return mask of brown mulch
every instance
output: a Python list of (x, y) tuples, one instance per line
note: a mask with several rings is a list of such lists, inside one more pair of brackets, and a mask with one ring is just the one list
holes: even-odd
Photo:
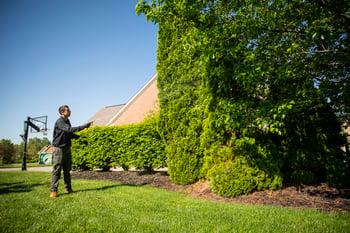
[(301, 208), (305, 209), (310, 208), (328, 212), (345, 213), (350, 213), (350, 189), (341, 189), (330, 187), (324, 184), (309, 186), (292, 186), (277, 190), (268, 190), (256, 192), (248, 195), (232, 198), (227, 198), (218, 196), (210, 190), (208, 181), (195, 183), (191, 185), (177, 185), (172, 182), (166, 171), (160, 171), (149, 173), (145, 173), (134, 171), (74, 171), (71, 178), (76, 179), (105, 180), (126, 184), (139, 185), (147, 185), (171, 191), (175, 191), (199, 198), (224, 202), (260, 205), (272, 205), (284, 207)]

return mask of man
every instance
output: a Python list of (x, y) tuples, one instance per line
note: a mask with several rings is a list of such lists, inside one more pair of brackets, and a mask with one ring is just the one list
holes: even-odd
[(58, 196), (57, 191), (61, 175), (61, 171), (63, 168), (64, 188), (65, 189), (64, 193), (69, 194), (73, 192), (71, 185), (71, 179), (70, 172), (72, 167), (71, 146), (71, 139), (79, 137), (73, 133), (78, 132), (86, 128), (90, 127), (91, 122), (81, 126), (75, 127), (71, 127), (69, 119), (71, 112), (67, 105), (62, 105), (64, 106), (59, 107), (59, 112), (61, 117), (56, 121), (53, 134), (53, 165), (54, 163), (51, 179), (50, 197), (55, 198)]

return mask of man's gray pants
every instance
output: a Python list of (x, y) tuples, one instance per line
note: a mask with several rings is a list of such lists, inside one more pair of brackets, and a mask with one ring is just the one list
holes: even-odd
[(50, 192), (57, 192), (58, 187), (60, 178), (61, 178), (61, 173), (62, 169), (63, 171), (64, 186), (65, 190), (71, 190), (71, 177), (70, 172), (72, 168), (72, 159), (70, 146), (69, 146), (61, 148), (57, 147), (53, 147), (53, 156), (52, 160), (54, 165), (53, 168), (51, 179), (51, 185)]

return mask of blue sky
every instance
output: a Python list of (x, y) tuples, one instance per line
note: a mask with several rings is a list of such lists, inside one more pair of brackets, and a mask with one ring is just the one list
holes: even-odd
[[(106, 106), (126, 103), (156, 72), (157, 26), (147, 22), (144, 15), (137, 16), (134, 9), (139, 0), (0, 0), (0, 106), (1, 110), (0, 119), (0, 139), (10, 139), (14, 144), (19, 144), (23, 141), (19, 135), (23, 133), (24, 123), (27, 117), (48, 116), (48, 125), (49, 131), (47, 137), (51, 142), (53, 125), (59, 116), (58, 107), (64, 104), (69, 105), (72, 111), (70, 119), (73, 127), (84, 123), (99, 110)], [(43, 133), (30, 133), (29, 138), (37, 137), (42, 138)]]

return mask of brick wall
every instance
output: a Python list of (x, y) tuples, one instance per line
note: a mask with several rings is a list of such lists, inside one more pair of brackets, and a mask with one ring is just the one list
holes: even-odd
[(158, 97), (157, 78), (155, 78), (145, 86), (121, 111), (119, 115), (113, 121), (110, 125), (124, 125), (136, 123), (143, 121), (150, 113), (159, 111)]

